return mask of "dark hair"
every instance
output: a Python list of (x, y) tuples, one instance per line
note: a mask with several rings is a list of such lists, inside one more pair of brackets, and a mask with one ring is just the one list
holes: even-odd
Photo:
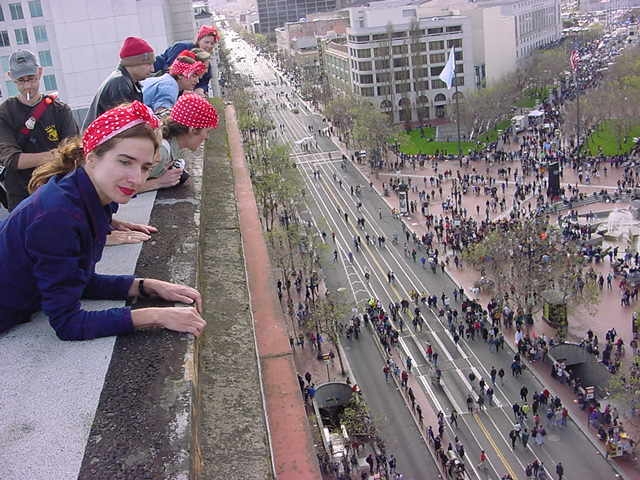
[(181, 123), (174, 121), (170, 117), (166, 117), (163, 123), (162, 128), (162, 137), (167, 140), (181, 136), (187, 134), (192, 129), (195, 133), (203, 129), (197, 128), (189, 127)]
[[(54, 152), (54, 160), (36, 168), (32, 174), (28, 187), (29, 193), (33, 193), (38, 188), (48, 182), (51, 177), (61, 175), (65, 175), (73, 171), (80, 166), (84, 165), (85, 157), (81, 137), (77, 136), (63, 140)], [(96, 147), (93, 151), (99, 158), (112, 149), (121, 141), (128, 138), (147, 138), (152, 141), (154, 148), (154, 152), (158, 151), (159, 141), (156, 132), (148, 123), (144, 122), (136, 125), (122, 132)]]

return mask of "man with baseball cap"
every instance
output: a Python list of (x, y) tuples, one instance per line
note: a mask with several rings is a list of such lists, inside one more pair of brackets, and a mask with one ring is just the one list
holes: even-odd
[(137, 101), (143, 102), (142, 90), (140, 82), (148, 77), (153, 71), (153, 65), (155, 58), (153, 49), (144, 39), (136, 37), (127, 37), (124, 42), (120, 51), (120, 63), (117, 69), (108, 76), (99, 88), (90, 106), (83, 123), (83, 131), (94, 120), (104, 112), (122, 103)]
[(17, 85), (18, 95), (9, 98), (0, 105), (0, 165), (4, 166), (1, 181), (6, 191), (7, 208), (11, 211), (24, 199), (28, 196), (27, 186), (34, 168), (53, 160), (53, 151), (63, 139), (77, 135), (78, 129), (69, 107), (56, 99), (55, 95), (43, 95), (40, 91), (40, 83), (43, 71), (33, 53), (27, 50), (13, 52), (9, 60), (9, 77)]

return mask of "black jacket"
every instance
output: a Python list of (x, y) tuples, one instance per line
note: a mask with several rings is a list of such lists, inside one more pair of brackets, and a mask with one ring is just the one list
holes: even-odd
[(91, 104), (83, 122), (82, 129), (84, 132), (90, 123), (103, 113), (120, 104), (137, 100), (143, 102), (142, 90), (139, 82), (135, 81), (130, 75), (124, 66), (119, 66), (115, 71), (110, 74), (100, 86)]

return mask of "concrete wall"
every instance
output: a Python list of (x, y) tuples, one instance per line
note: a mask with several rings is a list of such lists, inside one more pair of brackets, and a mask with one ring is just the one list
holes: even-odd
[(475, 36), (477, 41), (483, 44), (484, 55), (483, 59), (486, 67), (487, 85), (490, 86), (494, 82), (500, 79), (505, 75), (515, 70), (517, 61), (516, 50), (515, 29), (513, 17), (506, 17), (501, 15), (499, 7), (487, 8), (482, 10), (482, 27), (484, 34)]

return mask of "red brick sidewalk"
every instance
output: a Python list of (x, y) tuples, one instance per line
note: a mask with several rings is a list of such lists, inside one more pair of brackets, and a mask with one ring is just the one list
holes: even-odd
[(312, 480), (321, 478), (318, 464), (291, 355), (285, 321), (275, 300), (269, 255), (264, 239), (252, 186), (242, 147), (242, 141), (233, 106), (226, 106), (225, 113), (234, 177), (236, 198), (251, 301), (251, 309), (255, 324), (255, 332), (260, 362), (266, 408), (265, 414), (268, 421), (274, 468), (278, 479)]

